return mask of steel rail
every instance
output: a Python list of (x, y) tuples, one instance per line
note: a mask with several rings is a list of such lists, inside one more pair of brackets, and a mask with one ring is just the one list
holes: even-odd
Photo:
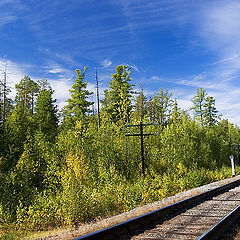
[(236, 221), (240, 216), (240, 206), (238, 206), (227, 215), (223, 218), (216, 224), (211, 228), (199, 237), (198, 240), (213, 240), (221, 236), (227, 229), (230, 225)]
[[(173, 212), (182, 208), (186, 208), (191, 205), (199, 203), (202, 199), (209, 199), (214, 196), (220, 193), (240, 185), (240, 179), (226, 184), (207, 191), (191, 197), (185, 199), (172, 204), (161, 208), (156, 210), (139, 216), (123, 222), (112, 226), (107, 228), (102, 229), (92, 233), (73, 239), (76, 240), (80, 240), (105, 239), (103, 240), (112, 239), (119, 239), (119, 234), (122, 235), (127, 232), (128, 234), (132, 232), (132, 229), (136, 229), (137, 226), (143, 226), (147, 222), (151, 222), (151, 219), (162, 218), (166, 217)], [(206, 237), (202, 239), (207, 239)]]

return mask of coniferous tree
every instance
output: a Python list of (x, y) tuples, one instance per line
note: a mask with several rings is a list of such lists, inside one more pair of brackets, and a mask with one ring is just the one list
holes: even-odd
[(218, 121), (219, 118), (217, 108), (216, 110), (215, 103), (215, 99), (212, 99), (214, 98), (209, 96), (205, 98), (205, 104), (203, 106), (203, 120), (205, 125), (207, 126), (211, 126), (215, 125)]
[(19, 157), (22, 153), (24, 148), (24, 143), (28, 137), (32, 135), (34, 130), (33, 125), (33, 117), (32, 119), (35, 97), (39, 88), (37, 83), (33, 81), (30, 77), (26, 76), (20, 81), (20, 83), (15, 85), (17, 92), (15, 101), (16, 101), (15, 109), (13, 109), (6, 122), (6, 130), (5, 128), (6, 135), (5, 139), (7, 147), (6, 151), (11, 152), (9, 155), (8, 166), (14, 166), (16, 163)]
[(155, 123), (158, 123), (162, 125), (166, 125), (168, 123), (171, 113), (173, 105), (173, 101), (171, 97), (173, 93), (169, 93), (167, 89), (164, 93), (164, 91), (165, 90), (161, 89), (156, 94), (148, 103), (148, 115), (151, 121)]
[(28, 76), (24, 76), (23, 80), (22, 78), (19, 84), (16, 84), (17, 95), (16, 96), (16, 101), (17, 105), (22, 105), (22, 109), (25, 111), (30, 111), (31, 114), (33, 114), (34, 106), (34, 102), (37, 92), (38, 94), (39, 89), (39, 85), (35, 82)]
[(141, 121), (142, 122), (147, 113), (146, 102), (147, 104), (147, 97), (144, 95), (143, 88), (142, 88), (137, 97), (136, 100), (134, 115), (134, 117), (137, 122)]
[(85, 77), (85, 73), (87, 69), (85, 66), (84, 69), (82, 73), (81, 74), (81, 70), (77, 69), (76, 71), (77, 73), (77, 77), (75, 81), (75, 83), (69, 91), (71, 92), (71, 96), (72, 97), (67, 100), (68, 104), (65, 108), (66, 115), (74, 120), (79, 120), (83, 118), (86, 114), (90, 112), (89, 108), (93, 103), (87, 100), (87, 98), (93, 93), (86, 89), (87, 85), (87, 81), (83, 83), (83, 81)]
[(40, 92), (37, 98), (36, 103), (34, 117), (34, 122), (37, 128), (37, 131), (39, 131), (49, 140), (53, 140), (53, 139), (57, 132), (57, 127), (58, 119), (56, 114), (57, 112), (57, 107), (53, 104), (57, 101), (52, 98), (53, 91), (50, 87), (49, 89), (43, 88)]
[(0, 143), (1, 141), (0, 148), (0, 159), (1, 157), (5, 151), (6, 145), (6, 126), (5, 128), (7, 118), (8, 118), (13, 108), (13, 103), (12, 99), (8, 97), (9, 92), (10, 94), (10, 90), (6, 85), (6, 83), (0, 81)]
[(181, 110), (178, 106), (178, 105), (176, 98), (173, 105), (173, 109), (171, 115), (171, 119), (172, 121), (179, 120), (181, 114)]
[[(90, 93), (85, 91), (86, 85), (83, 81), (85, 75), (86, 67), (82, 74), (79, 70), (77, 79), (71, 91), (72, 97), (65, 109), (68, 119), (78, 120), (66, 130), (63, 126), (55, 141), (55, 137), (58, 130), (55, 104), (52, 96), (53, 92), (45, 79), (38, 82), (40, 90), (35, 104), (35, 96), (36, 92), (27, 77), (18, 84), (16, 106), (6, 119), (6, 146), (2, 152), (2, 139), (0, 135), (0, 232), (4, 234), (3, 239), (11, 237), (6, 231), (15, 227), (21, 231), (42, 230), (51, 227), (72, 224), (76, 226), (81, 222), (87, 221), (103, 215), (131, 209), (140, 204), (157, 200), (167, 195), (186, 190), (230, 175), (228, 156), (234, 153), (230, 145), (240, 142), (240, 132), (239, 128), (225, 120), (217, 124), (219, 118), (213, 97), (207, 97), (205, 90), (198, 89), (198, 95), (193, 99), (196, 108), (195, 117), (202, 122), (202, 126), (187, 113), (179, 109), (175, 99), (174, 105), (170, 93), (162, 90), (148, 102), (142, 91), (137, 97), (135, 105), (135, 112), (131, 114), (132, 85), (130, 83), (130, 69), (125, 66), (118, 66), (110, 84), (110, 89), (105, 91), (105, 98), (102, 102), (103, 106), (103, 124), (97, 129), (97, 120), (93, 117), (94, 121), (85, 121), (91, 103), (87, 101)], [(138, 172), (139, 167), (140, 143), (139, 138), (129, 137), (139, 133), (135, 127), (125, 131), (123, 126), (129, 117), (136, 122), (149, 119), (162, 125), (152, 126), (144, 125), (144, 132), (156, 135), (144, 138), (144, 151), (148, 172), (148, 177), (141, 179)], [(106, 116), (113, 122), (106, 122)]]
[(0, 132), (2, 131), (3, 133), (4, 129), (4, 123), (12, 110), (13, 106), (13, 102), (11, 98), (8, 97), (8, 94), (12, 91), (5, 85), (4, 87), (4, 84), (1, 80), (0, 83)]
[(192, 100), (192, 101), (194, 105), (192, 108), (194, 111), (194, 113), (195, 119), (199, 120), (201, 123), (202, 124), (203, 124), (204, 112), (204, 107), (205, 101), (207, 94), (207, 93), (204, 89), (200, 88), (201, 89), (197, 89), (197, 93)]
[(132, 94), (132, 89), (133, 85), (129, 83), (132, 79), (130, 78), (131, 70), (128, 66), (117, 66), (116, 69), (116, 73), (112, 74), (112, 79), (109, 84), (110, 89), (105, 91), (105, 98), (103, 102), (102, 100), (103, 109), (107, 114), (109, 118), (112, 122), (116, 122), (120, 120), (127, 121), (129, 121), (132, 108), (131, 104)]

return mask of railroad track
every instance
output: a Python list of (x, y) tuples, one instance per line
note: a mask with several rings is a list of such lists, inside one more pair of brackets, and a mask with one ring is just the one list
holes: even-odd
[(75, 239), (75, 240), (106, 239), (112, 239), (155, 240), (166, 239), (164, 240), (197, 239), (201, 240), (221, 238), (221, 235), (236, 218), (240, 216), (240, 180), (235, 181), (227, 184), (175, 203), (171, 205), (162, 208), (116, 225), (87, 235)]

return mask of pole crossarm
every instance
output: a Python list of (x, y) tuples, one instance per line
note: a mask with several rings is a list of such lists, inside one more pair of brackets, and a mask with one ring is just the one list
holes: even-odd
[[(142, 135), (140, 134), (127, 134), (124, 136), (140, 136)], [(159, 134), (154, 133), (152, 134), (148, 133), (150, 134), (141, 134), (144, 136), (146, 136), (155, 135), (155, 136)]]
[(126, 134), (125, 136), (129, 137), (130, 136), (136, 136), (141, 137), (141, 153), (142, 167), (142, 171), (144, 177), (145, 175), (145, 168), (144, 151), (144, 136), (157, 135), (159, 134), (155, 133), (152, 134), (150, 133), (145, 133), (144, 135), (143, 130), (143, 126), (157, 125), (161, 125), (159, 124), (143, 124), (141, 121), (140, 124), (132, 125), (125, 125), (126, 129), (128, 127), (139, 127), (140, 129), (140, 133), (132, 134)]
[[(133, 125), (125, 125), (126, 129), (128, 127), (140, 127), (140, 124), (137, 124)], [(156, 124), (152, 123), (154, 124), (142, 124), (142, 126), (146, 126), (157, 125), (162, 125), (160, 124)]]

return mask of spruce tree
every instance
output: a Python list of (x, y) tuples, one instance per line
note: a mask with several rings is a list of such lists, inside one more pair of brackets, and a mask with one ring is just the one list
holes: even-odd
[(71, 92), (71, 96), (72, 97), (67, 100), (68, 104), (65, 108), (66, 115), (74, 120), (79, 120), (83, 118), (86, 114), (90, 112), (89, 107), (94, 103), (87, 100), (88, 98), (92, 93), (86, 89), (87, 85), (87, 81), (83, 83), (83, 81), (85, 77), (85, 73), (87, 69), (85, 66), (83, 72), (82, 71), (78, 69), (76, 70), (77, 74), (77, 79), (76, 77), (75, 83), (69, 91)]
[(116, 73), (112, 74), (112, 79), (109, 84), (110, 89), (105, 91), (105, 98), (103, 102), (102, 100), (103, 109), (107, 114), (109, 118), (112, 122), (116, 122), (120, 120), (127, 121), (129, 121), (132, 108), (131, 104), (132, 94), (132, 89), (133, 85), (129, 83), (132, 79), (130, 78), (131, 70), (128, 66), (121, 66), (121, 65), (116, 67)]
[(209, 96), (205, 98), (205, 104), (203, 106), (203, 121), (206, 126), (211, 126), (215, 125), (218, 121), (219, 118), (218, 113), (218, 112), (215, 106), (215, 99), (212, 99), (214, 98)]
[(37, 131), (40, 131), (48, 140), (52, 141), (55, 135), (56, 136), (58, 119), (56, 113), (57, 115), (57, 107), (53, 104), (57, 101), (52, 98), (53, 91), (50, 87), (50, 89), (43, 88), (40, 92), (36, 101), (35, 111), (34, 116), (34, 122), (37, 128)]

